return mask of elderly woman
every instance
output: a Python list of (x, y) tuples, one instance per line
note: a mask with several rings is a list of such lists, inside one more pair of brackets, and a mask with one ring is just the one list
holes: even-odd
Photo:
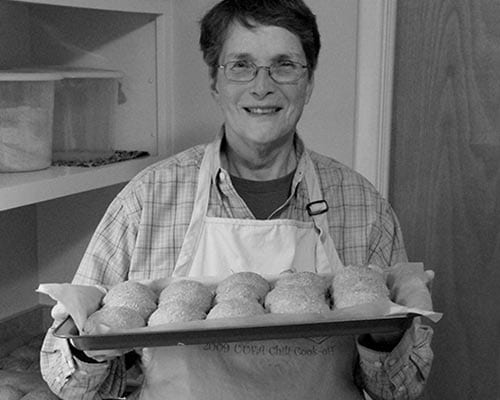
[[(365, 179), (340, 163), (306, 149), (295, 128), (312, 93), (320, 45), (320, 39), (314, 16), (302, 0), (223, 0), (212, 8), (201, 21), (201, 49), (210, 71), (211, 91), (224, 116), (223, 128), (213, 143), (197, 146), (147, 168), (130, 182), (110, 205), (91, 241), (73, 281), (79, 284), (113, 285), (126, 280), (154, 279), (171, 276), (227, 276), (238, 271), (251, 271), (263, 274), (277, 274), (285, 270), (333, 273), (348, 264), (389, 266), (407, 259), (397, 218), (388, 204)], [(250, 352), (242, 352), (242, 344), (219, 347), (192, 346), (149, 348), (143, 350), (141, 364), (145, 378), (140, 393), (143, 400), (180, 399), (220, 400), (225, 399), (363, 399), (363, 390), (375, 399), (413, 399), (422, 392), (432, 361), (431, 328), (415, 323), (407, 332), (395, 338), (366, 335), (358, 338), (340, 336), (257, 342)], [(125, 387), (125, 358), (117, 351), (83, 354), (66, 341), (54, 338), (49, 331), (42, 350), (42, 374), (54, 392), (63, 399), (97, 399), (121, 396)]]

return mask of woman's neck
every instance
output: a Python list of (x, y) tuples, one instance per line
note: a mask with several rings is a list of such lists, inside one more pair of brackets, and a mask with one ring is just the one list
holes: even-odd
[(225, 166), (230, 174), (244, 179), (260, 181), (273, 180), (284, 176), (290, 173), (296, 168), (297, 164), (293, 138), (280, 147), (275, 149), (269, 148), (269, 146), (255, 147), (248, 146), (235, 148), (225, 141), (223, 151), (225, 158)]

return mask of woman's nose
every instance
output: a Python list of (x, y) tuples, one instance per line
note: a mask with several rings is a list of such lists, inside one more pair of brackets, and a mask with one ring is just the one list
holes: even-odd
[(256, 75), (253, 81), (251, 90), (253, 95), (260, 97), (266, 96), (268, 94), (273, 92), (275, 88), (275, 84), (270, 75), (269, 67), (259, 67), (257, 70)]

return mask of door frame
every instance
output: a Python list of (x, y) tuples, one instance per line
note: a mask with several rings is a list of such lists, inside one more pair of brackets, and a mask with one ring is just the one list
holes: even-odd
[(389, 172), (393, 82), (396, 15), (397, 0), (359, 0), (358, 7), (357, 67), (356, 76), (356, 100), (354, 142), (354, 169), (362, 174), (371, 181), (381, 194), (387, 197), (389, 189)]

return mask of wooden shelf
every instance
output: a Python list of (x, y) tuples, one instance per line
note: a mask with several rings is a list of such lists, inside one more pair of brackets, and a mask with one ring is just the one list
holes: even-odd
[(165, 0), (77, 0), (79, 1), (71, 0), (10, 0), (8, 1), (15, 2), (48, 5), (70, 7), (104, 10), (145, 13), (158, 14), (164, 13), (169, 3)]
[(36, 203), (116, 184), (126, 182), (147, 166), (161, 159), (161, 157), (150, 157), (143, 158), (115, 163), (99, 167), (52, 167), (45, 170), (29, 172), (5, 173), (0, 173), (0, 211)]

